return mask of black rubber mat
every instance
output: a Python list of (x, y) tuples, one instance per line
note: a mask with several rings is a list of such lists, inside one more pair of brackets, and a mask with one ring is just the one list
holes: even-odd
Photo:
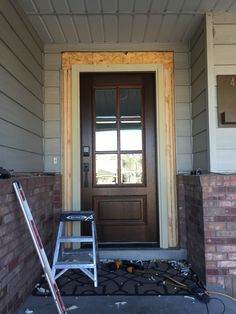
[[(120, 263), (113, 262), (105, 263), (100, 263), (100, 267), (98, 269), (98, 288), (94, 287), (92, 280), (87, 277), (81, 270), (70, 270), (64, 273), (57, 281), (62, 296), (84, 296), (107, 295), (119, 296), (124, 295), (129, 296), (136, 295), (192, 295), (191, 289), (187, 287), (199, 286), (199, 281), (196, 275), (185, 261), (180, 262), (172, 261), (159, 261), (137, 262), (123, 261)], [(32, 293), (35, 295), (44, 295), (49, 293), (48, 288), (43, 276)]]

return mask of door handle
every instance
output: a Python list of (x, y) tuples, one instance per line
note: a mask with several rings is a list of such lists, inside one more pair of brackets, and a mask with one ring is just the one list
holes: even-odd
[(88, 162), (84, 162), (83, 165), (84, 179), (84, 186), (85, 188), (89, 186), (88, 181), (89, 164)]
[(89, 172), (89, 163), (88, 162), (84, 162), (83, 165), (83, 171), (85, 172)]

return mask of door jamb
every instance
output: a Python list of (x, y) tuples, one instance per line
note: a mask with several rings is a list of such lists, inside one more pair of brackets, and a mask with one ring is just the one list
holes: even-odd
[(159, 212), (160, 248), (168, 248), (168, 209), (166, 173), (167, 166), (166, 163), (166, 157), (165, 150), (162, 148), (166, 146), (165, 139), (165, 125), (164, 80), (163, 65), (146, 64), (138, 65), (116, 65), (112, 64), (108, 65), (80, 65), (76, 64), (72, 66), (72, 208), (75, 209), (80, 210), (81, 190), (81, 161), (80, 124), (77, 122), (80, 121), (80, 74), (83, 73), (110, 72), (151, 72), (155, 73), (156, 89), (156, 115), (156, 131), (157, 141), (156, 146), (157, 152), (157, 172)]
[[(62, 169), (62, 198), (64, 210), (76, 210), (80, 209), (80, 189), (78, 189), (80, 170), (80, 166), (78, 158), (79, 154), (74, 159), (72, 153), (80, 153), (79, 145), (80, 137), (78, 136), (80, 132), (75, 113), (79, 114), (79, 107), (75, 108), (78, 104), (79, 96), (79, 92), (78, 88), (79, 84), (79, 71), (85, 70), (87, 66), (90, 66), (90, 72), (96, 72), (100, 65), (105, 69), (100, 72), (107, 72), (112, 67), (116, 73), (120, 68), (122, 72), (130, 69), (131, 72), (140, 71), (156, 73), (156, 93), (158, 101), (157, 111), (156, 115), (157, 119), (157, 131), (158, 165), (159, 175), (157, 180), (159, 187), (158, 193), (159, 197), (159, 216), (160, 244), (161, 248), (176, 247), (178, 244), (178, 228), (177, 213), (176, 190), (176, 145), (175, 116), (173, 76), (174, 53), (169, 51), (165, 52), (152, 51), (142, 52), (123, 52), (115, 51), (111, 52), (105, 51), (103, 52), (66, 52), (62, 53), (61, 98), (62, 102), (61, 113), (61, 134), (62, 140), (61, 147)], [(76, 184), (72, 192), (72, 181)], [(162, 126), (160, 132), (158, 126), (158, 122)], [(73, 81), (72, 78), (72, 66), (73, 68)], [(77, 64), (77, 74), (75, 72)]]

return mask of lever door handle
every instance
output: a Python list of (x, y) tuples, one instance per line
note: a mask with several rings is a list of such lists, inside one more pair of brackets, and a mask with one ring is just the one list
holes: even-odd
[(84, 162), (83, 165), (83, 171), (85, 172), (89, 172), (89, 163), (88, 162)]
[(89, 163), (88, 162), (84, 162), (83, 165), (84, 179), (84, 186), (85, 188), (89, 186), (88, 179), (89, 165)]

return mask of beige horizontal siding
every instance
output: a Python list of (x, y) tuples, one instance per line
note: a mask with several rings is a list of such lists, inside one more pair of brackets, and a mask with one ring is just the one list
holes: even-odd
[(0, 39), (0, 58), (2, 66), (8, 71), (10, 75), (11, 75), (15, 78), (29, 91), (42, 102), (43, 102), (42, 95), (42, 82), (39, 82), (34, 76), (31, 71), (29, 71), (26, 67), (9, 48)]
[(13, 100), (2, 93), (0, 93), (0, 105), (1, 119), (2, 119), (22, 128), (41, 137), (43, 136), (42, 121), (42, 119), (37, 116), (33, 114), (18, 103), (14, 101)]
[(1, 10), (0, 19), (0, 113), (0, 166), (9, 169), (22, 172), (29, 171), (43, 171), (43, 96), (42, 53), (43, 47), (29, 23), (25, 20), (26, 18), (22, 12), (18, 10), (17, 4), (14, 4), (10, 1), (2, 0), (0, 10)]
[(179, 102), (178, 104), (177, 102), (175, 108), (176, 120), (191, 120), (191, 107), (189, 103), (187, 102), (183, 103)]
[(194, 117), (201, 113), (202, 111), (206, 111), (207, 110), (206, 95), (206, 91), (205, 89), (194, 99), (192, 109), (192, 116)]
[[(213, 17), (214, 39), (214, 74), (215, 80), (214, 99), (216, 114), (217, 117), (217, 96), (216, 75), (235, 75), (236, 71), (236, 13), (232, 13), (230, 14), (214, 14)], [(219, 128), (217, 120), (215, 128), (216, 152), (216, 163), (217, 171), (222, 172), (236, 172), (236, 140), (236, 127)]]
[[(215, 24), (214, 27), (214, 42), (217, 46), (217, 44), (222, 45), (235, 44), (236, 42), (236, 22), (235, 20), (234, 24), (224, 24), (219, 25)], [(226, 35), (227, 33), (227, 37)]]
[(206, 150), (204, 151), (202, 151), (194, 152), (193, 165), (193, 169), (198, 170), (196, 169), (206, 170), (206, 165), (208, 164), (209, 154), (208, 156), (208, 151)]
[(193, 116), (192, 123), (192, 131), (193, 137), (198, 134), (206, 131), (208, 127), (208, 121), (207, 112), (204, 110), (198, 115), (194, 117)]
[(42, 119), (43, 119), (43, 113), (42, 104), (38, 98), (36, 97), (27, 89), (14, 77), (0, 65), (0, 91), (7, 96), (12, 99), (20, 105), (26, 108), (28, 111)]
[(58, 104), (46, 104), (45, 109), (45, 121), (59, 121), (60, 119), (60, 105)]
[(45, 130), (44, 128), (45, 136), (45, 142), (44, 149), (45, 155), (44, 166), (44, 170), (48, 172), (61, 172), (61, 153), (60, 149), (61, 145), (61, 134), (60, 130), (61, 126), (60, 93), (60, 79), (61, 57), (61, 53), (46, 53), (44, 59), (44, 70), (45, 68), (44, 77), (44, 82), (45, 90), (44, 88), (45, 106)]
[(59, 87), (60, 81), (60, 74), (58, 70), (56, 71), (50, 70), (46, 70), (44, 74), (44, 83), (46, 87)]
[[(24, 151), (40, 154), (42, 154), (42, 149), (43, 145), (42, 141), (42, 137), (41, 137), (26, 130), (1, 119), (0, 120), (0, 131), (1, 145), (5, 147), (9, 147), (17, 149)], [(11, 136), (8, 135), (10, 134)]]
[[(36, 172), (41, 171), (41, 170), (43, 166), (43, 159), (41, 154), (35, 154), (31, 152), (22, 151), (20, 150), (7, 147), (0, 145), (0, 164), (4, 167), (10, 170), (11, 169), (21, 172)], [(11, 162), (6, 162), (6, 161), (10, 161)]]
[(215, 45), (214, 50), (214, 61), (215, 65), (235, 65), (236, 61), (236, 44), (234, 45)]
[[(19, 12), (20, 7), (15, 8), (16, 4), (14, 3), (17, 1), (2, 0), (1, 3), (1, 12), (4, 16), (15, 32), (19, 38), (29, 50), (35, 58), (39, 64), (40, 65), (42, 65), (42, 44), (37, 35), (33, 30), (32, 26), (27, 23), (27, 18), (24, 14)], [(27, 25), (28, 27), (25, 26)]]
[(186, 136), (180, 137), (181, 136), (177, 137), (177, 143), (176, 141), (177, 150), (177, 154), (186, 154), (184, 155), (188, 154), (192, 154), (192, 145), (191, 136)]
[(192, 119), (193, 153), (193, 169), (201, 168), (203, 170), (208, 170), (208, 157), (209, 153), (208, 136), (208, 130), (209, 126), (208, 123), (207, 100), (207, 87), (206, 54), (206, 36), (204, 19), (190, 42), (191, 56), (191, 83)]
[(193, 153), (202, 152), (206, 152), (208, 149), (208, 137), (206, 132), (201, 132), (203, 133), (199, 133), (194, 136)]
[(19, 38), (18, 36), (9, 24), (3, 15), (0, 15), (0, 26), (1, 24), (0, 32), (0, 36), (1, 40), (5, 43), (18, 59), (27, 69), (29, 71), (33, 74), (38, 81), (42, 82), (42, 67), (38, 62), (33, 55)]
[(177, 171), (181, 173), (184, 172), (190, 173), (189, 172), (192, 168), (193, 167), (192, 154), (186, 153), (188, 154), (177, 154), (177, 158), (178, 156), (176, 163), (177, 169), (181, 169)]
[(45, 156), (50, 155), (54, 157), (56, 157), (60, 156), (60, 138), (45, 138)]
[(219, 150), (236, 150), (236, 128), (217, 128), (216, 133), (217, 143), (217, 147), (215, 147)]

